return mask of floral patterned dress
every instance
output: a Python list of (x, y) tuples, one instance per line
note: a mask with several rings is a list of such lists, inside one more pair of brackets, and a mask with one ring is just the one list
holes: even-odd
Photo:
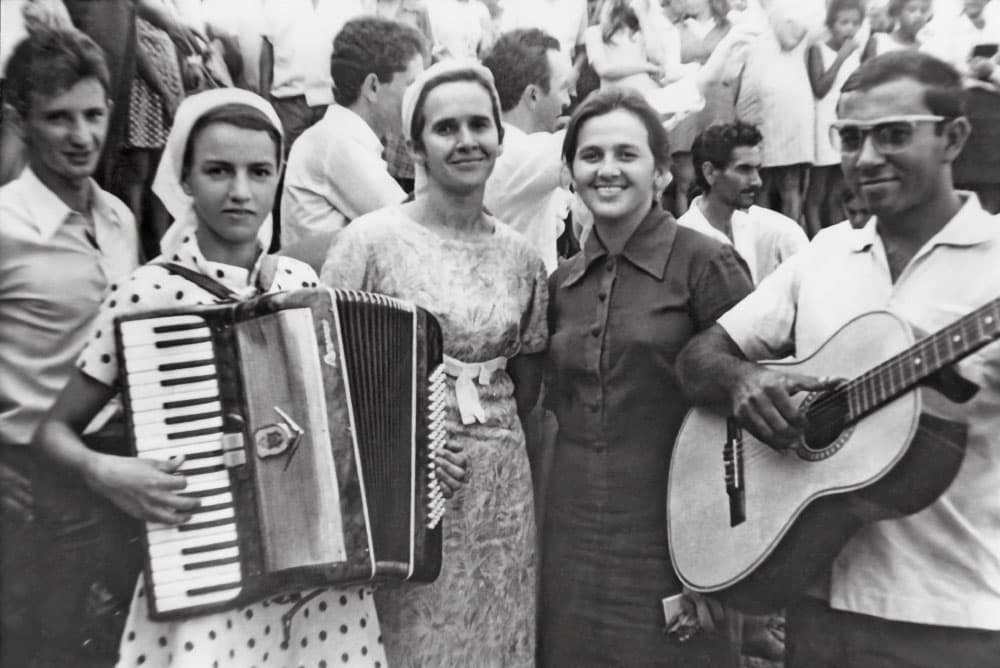
[[(470, 481), (450, 500), (444, 520), (444, 555), (441, 576), (431, 585), (404, 584), (380, 587), (374, 594), (388, 658), (391, 666), (532, 666), (535, 660), (536, 539), (531, 479), (523, 432), (516, 411), (511, 378), (502, 370), (494, 372), (488, 383), (476, 386), (486, 419), (466, 426), (459, 418), (453, 383), (449, 385), (447, 424), (450, 438), (464, 447), (470, 462)], [(400, 207), (389, 207), (358, 218), (340, 234), (324, 265), (321, 279), (327, 286), (368, 290), (412, 301), (436, 314), (443, 329), (445, 354), (465, 362), (482, 362), (498, 357), (542, 352), (547, 342), (545, 269), (541, 260), (525, 239), (502, 223), (494, 222), (494, 235), (475, 240), (446, 240), (405, 215)]]

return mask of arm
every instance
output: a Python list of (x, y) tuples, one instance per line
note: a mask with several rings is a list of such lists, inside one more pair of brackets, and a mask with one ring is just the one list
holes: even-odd
[(259, 66), (260, 87), (259, 90), (261, 95), (266, 98), (270, 97), (273, 79), (273, 68), (274, 60), (273, 47), (270, 41), (265, 37), (261, 43)]
[(520, 354), (511, 359), (508, 366), (508, 371), (514, 384), (514, 394), (519, 417), (524, 424), (539, 401), (545, 353), (535, 353), (533, 354)]
[(148, 521), (178, 524), (185, 522), (199, 505), (199, 500), (179, 495), (186, 485), (185, 477), (175, 473), (183, 462), (183, 457), (162, 461), (104, 454), (89, 450), (79, 436), (88, 423), (115, 394), (112, 388), (78, 371), (71, 378), (35, 434), (32, 445), (42, 458), (83, 478), (88, 486), (134, 517)]
[(681, 388), (693, 404), (711, 406), (734, 417), (757, 438), (777, 449), (786, 448), (801, 436), (805, 425), (803, 416), (791, 399), (799, 391), (821, 391), (831, 389), (840, 383), (839, 379), (810, 377), (805, 375), (781, 372), (748, 361), (739, 347), (722, 326), (716, 325), (696, 336), (680, 353), (676, 365)]
[(178, 47), (184, 50), (185, 54), (201, 53), (208, 43), (207, 37), (197, 30), (176, 20), (161, 0), (137, 0), (136, 5), (137, 15), (164, 31), (168, 34)]
[(824, 70), (819, 45), (811, 45), (807, 51), (807, 68), (811, 85), (814, 95), (818, 99), (825, 97), (830, 91), (843, 64), (850, 55), (859, 48), (858, 42), (848, 38), (840, 48), (834, 61), (828, 69)]

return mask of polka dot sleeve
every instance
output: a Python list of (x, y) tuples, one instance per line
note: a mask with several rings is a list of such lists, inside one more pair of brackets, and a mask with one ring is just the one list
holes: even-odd
[(110, 387), (117, 386), (118, 362), (114, 325), (115, 318), (125, 315), (145, 312), (155, 309), (204, 303), (199, 290), (179, 277), (170, 275), (163, 267), (147, 265), (141, 267), (129, 276), (112, 283), (95, 319), (91, 335), (77, 361), (77, 367), (90, 377)]
[(277, 270), (270, 292), (275, 292), (318, 287), (319, 279), (312, 267), (305, 263), (289, 257), (279, 256)]

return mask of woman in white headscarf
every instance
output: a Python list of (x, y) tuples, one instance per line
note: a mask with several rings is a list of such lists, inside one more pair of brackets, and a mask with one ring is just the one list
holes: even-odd
[(330, 250), (320, 276), (327, 286), (367, 290), (413, 301), (434, 313), (442, 326), (449, 387), (446, 418), (451, 446), (465, 451), (469, 462), (469, 481), (451, 500), (444, 521), (444, 557), (441, 575), (434, 584), (383, 586), (375, 593), (386, 649), (391, 666), (534, 666), (536, 556), (531, 477), (519, 413), (524, 415), (536, 401), (539, 384), (539, 355), (547, 345), (545, 267), (528, 241), (482, 209), (484, 187), (500, 152), (503, 134), (498, 100), (490, 72), (474, 61), (445, 61), (429, 68), (403, 95), (403, 128), (415, 162), (418, 185), (415, 200), (378, 210), (351, 222)]
[[(142, 459), (127, 456), (125, 443), (115, 444), (102, 452), (87, 448), (80, 436), (117, 393), (118, 366), (113, 325), (115, 317), (161, 308), (215, 303), (221, 290), (237, 301), (264, 293), (318, 285), (311, 267), (290, 258), (264, 255), (258, 232), (269, 220), (283, 156), (280, 122), (270, 104), (254, 94), (239, 89), (217, 89), (189, 97), (180, 105), (153, 187), (176, 221), (162, 242), (163, 255), (112, 285), (96, 319), (94, 331), (77, 364), (77, 370), (36, 435), (35, 445), (54, 465), (66, 469), (65, 479), (82, 481), (99, 496), (95, 503), (111, 503), (132, 517), (151, 522), (181, 525), (199, 511), (199, 500), (185, 495), (184, 458)], [(325, 661), (339, 665), (366, 666), (386, 665), (370, 591), (357, 586), (348, 591), (327, 589), (253, 604), (241, 609), (173, 622), (151, 622), (139, 581), (122, 635), (119, 666), (247, 667), (253, 665), (320, 665)], [(81, 558), (87, 555), (71, 553), (52, 558)]]

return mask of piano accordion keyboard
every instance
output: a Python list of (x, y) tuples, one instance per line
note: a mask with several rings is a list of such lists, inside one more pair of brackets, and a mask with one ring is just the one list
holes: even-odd
[(178, 472), (186, 477), (187, 485), (181, 494), (197, 498), (202, 502), (189, 521), (179, 526), (146, 522), (145, 531), (149, 554), (149, 584), (157, 611), (165, 612), (225, 602), (236, 598), (242, 591), (241, 559), (229, 473), (224, 459), (222, 410), (218, 376), (209, 327), (204, 318), (191, 314), (123, 321), (120, 326), (125, 382), (133, 424), (136, 456), (162, 460), (183, 455), (185, 459)]

